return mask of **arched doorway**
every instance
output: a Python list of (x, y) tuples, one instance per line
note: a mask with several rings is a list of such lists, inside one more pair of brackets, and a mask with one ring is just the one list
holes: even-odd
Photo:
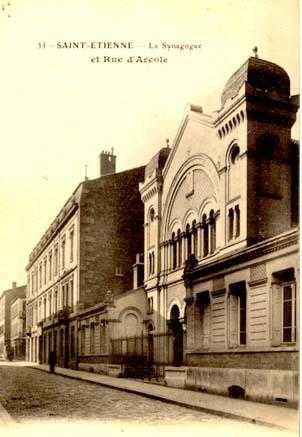
[(180, 321), (180, 311), (177, 305), (173, 305), (170, 315), (170, 320), (169, 327), (172, 333), (173, 337), (173, 366), (181, 366), (183, 362), (183, 330), (182, 325)]

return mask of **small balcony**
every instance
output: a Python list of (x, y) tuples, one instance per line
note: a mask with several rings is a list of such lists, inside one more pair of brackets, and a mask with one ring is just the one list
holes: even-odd
[(66, 322), (68, 320), (69, 316), (70, 315), (72, 311), (70, 307), (69, 306), (65, 306), (65, 307), (58, 311), (57, 315), (59, 323), (60, 322)]

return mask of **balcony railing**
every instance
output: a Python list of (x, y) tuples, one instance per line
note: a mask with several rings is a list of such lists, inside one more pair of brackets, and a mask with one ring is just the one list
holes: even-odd
[(60, 322), (64, 322), (68, 320), (69, 316), (70, 315), (72, 311), (70, 307), (68, 306), (66, 306), (59, 310), (57, 314), (59, 323)]

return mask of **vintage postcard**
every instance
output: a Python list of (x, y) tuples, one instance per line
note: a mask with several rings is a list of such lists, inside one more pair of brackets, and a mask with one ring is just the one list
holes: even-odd
[(0, 180), (0, 433), (11, 436), (98, 433), (131, 435), (141, 433), (242, 436), (294, 436), (298, 434), (299, 319), (299, 0), (202, 0), (141, 2), (133, 0), (4, 0), (0, 2), (0, 53), (1, 57), (0, 108), (1, 173)]

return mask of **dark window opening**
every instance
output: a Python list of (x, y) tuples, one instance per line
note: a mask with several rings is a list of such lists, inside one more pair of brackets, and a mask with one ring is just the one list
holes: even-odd
[(230, 292), (233, 296), (237, 296), (238, 302), (238, 339), (239, 345), (246, 345), (247, 341), (247, 299), (246, 286), (245, 281), (241, 281), (230, 285)]
[(155, 217), (155, 212), (153, 208), (150, 210), (150, 221), (153, 222)]
[(244, 291), (239, 297), (239, 304), (240, 308), (239, 315), (239, 330), (240, 328), (239, 337), (239, 342), (242, 346), (246, 344), (246, 294)]
[(172, 236), (172, 268), (175, 269), (176, 269), (177, 263), (177, 244), (175, 236), (175, 233), (173, 233)]
[(94, 354), (95, 350), (95, 328), (94, 324), (91, 324), (90, 327), (90, 354)]
[(197, 235), (196, 220), (194, 220), (192, 224), (193, 243), (193, 250), (192, 252), (196, 257), (197, 253)]
[(192, 252), (192, 244), (190, 228), (189, 224), (187, 224), (186, 229), (187, 248), (187, 257), (188, 259), (191, 254)]
[(236, 224), (236, 231), (235, 235), (237, 238), (240, 234), (240, 212), (239, 205), (236, 205), (235, 208)]
[(228, 239), (231, 240), (233, 239), (234, 231), (234, 213), (233, 208), (230, 208), (228, 216), (229, 220), (229, 232)]
[(180, 267), (182, 264), (182, 240), (180, 228), (177, 233), (178, 252), (178, 266)]
[(232, 164), (236, 164), (234, 163), (238, 160), (240, 151), (238, 146), (236, 145), (234, 145), (231, 151), (230, 155), (230, 159)]
[(203, 236), (203, 255), (204, 257), (208, 255), (209, 251), (209, 232), (208, 225), (205, 213), (202, 218)]
[(71, 336), (70, 334), (71, 340), (70, 348), (71, 358), (74, 358), (75, 356), (75, 328), (73, 325), (71, 328)]
[(211, 210), (210, 213), (210, 252), (213, 253), (215, 252), (216, 248), (216, 223), (214, 215), (214, 210)]

